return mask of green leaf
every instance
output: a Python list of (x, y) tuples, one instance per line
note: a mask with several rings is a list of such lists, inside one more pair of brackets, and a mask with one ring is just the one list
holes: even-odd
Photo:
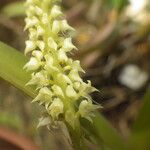
[(129, 141), (130, 147), (130, 149), (128, 150), (150, 150), (150, 131), (144, 131), (140, 133), (138, 132), (139, 133), (135, 133), (131, 136), (132, 138), (131, 137)]
[(143, 100), (143, 105), (140, 111), (137, 119), (133, 127), (133, 133), (136, 132), (136, 133), (138, 132), (145, 131), (149, 130), (150, 132), (150, 115), (149, 117), (150, 113), (150, 88), (149, 88), (146, 93)]
[(16, 87), (24, 92), (28, 95), (32, 97), (36, 96), (35, 95), (35, 92), (33, 88), (25, 86), (25, 85), (30, 79), (30, 73), (23, 70), (23, 67), (28, 60), (23, 54), (7, 45), (1, 42), (0, 43), (0, 77), (9, 82)]
[(119, 12), (120, 12), (129, 4), (129, 0), (110, 0), (112, 1), (108, 0), (106, 2), (108, 5), (109, 6), (112, 8), (114, 8)]
[(11, 17), (24, 16), (25, 14), (25, 10), (24, 1), (16, 1), (18, 2), (14, 2), (7, 5), (1, 10), (1, 13), (9, 17)]
[[(30, 77), (30, 73), (28, 73), (24, 70), (22, 69), (24, 65), (27, 61), (27, 59), (24, 55), (7, 45), (1, 42), (0, 43), (0, 77), (11, 83), (13, 85), (27, 94), (31, 97), (34, 98), (36, 95), (34, 88), (28, 87), (24, 85), (29, 81)], [(90, 122), (86, 120), (82, 120), (82, 126), (83, 126), (85, 130), (89, 131), (91, 136), (97, 140), (97, 143), (102, 142), (107, 145), (113, 150), (125, 150), (125, 145), (123, 141), (118, 134), (105, 119), (101, 114), (96, 114), (96, 115), (93, 119), (93, 123), (90, 123)], [(75, 131), (73, 131), (73, 134), (75, 134)]]
[(101, 144), (104, 144), (112, 150), (127, 150), (126, 146), (123, 140), (118, 134), (117, 132), (110, 124), (100, 113), (96, 113), (95, 116), (94, 118), (93, 116), (93, 123), (90, 122), (86, 120), (82, 120), (82, 126), (87, 129), (88, 132), (92, 133), (92, 135), (94, 135), (96, 142), (102, 146)]
[(150, 148), (150, 141), (149, 143), (150, 139), (150, 88), (149, 88), (146, 93), (143, 100), (143, 105), (140, 111), (136, 121), (135, 122), (133, 126), (132, 134), (131, 135), (129, 141), (131, 148), (131, 149), (142, 150), (149, 150)]

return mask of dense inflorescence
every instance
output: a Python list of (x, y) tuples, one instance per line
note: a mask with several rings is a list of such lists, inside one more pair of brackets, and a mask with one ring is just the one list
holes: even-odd
[(63, 14), (59, 5), (61, 0), (27, 0), (26, 4), (27, 10), (26, 12), (27, 16), (25, 20), (26, 24), (25, 29), (29, 31), (29, 40), (26, 41), (26, 45), (25, 54), (30, 53), (31, 57), (29, 61), (24, 68), (29, 71), (32, 71), (31, 80), (26, 85), (35, 85), (38, 92), (37, 97), (32, 102), (37, 102), (41, 105), (45, 106), (46, 111), (50, 118), (53, 122), (58, 121), (62, 121), (66, 122), (74, 128), (80, 117), (83, 117), (91, 121), (91, 116), (93, 116), (93, 111), (99, 107), (93, 104), (91, 97), (92, 96), (88, 95), (96, 89), (91, 86), (91, 82), (85, 83), (79, 75), (79, 72), (84, 72), (80, 65), (80, 61), (76, 60), (73, 60), (67, 56), (73, 49), (78, 49), (73, 45), (71, 36), (69, 35), (70, 31), (75, 31), (67, 22), (64, 18)]

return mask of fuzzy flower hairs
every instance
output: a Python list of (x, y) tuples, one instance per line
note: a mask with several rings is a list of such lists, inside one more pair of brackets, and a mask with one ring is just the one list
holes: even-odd
[(91, 96), (89, 94), (97, 89), (91, 87), (91, 83), (89, 80), (87, 83), (83, 82), (83, 81), (79, 75), (79, 72), (84, 72), (80, 65), (80, 61), (76, 60), (74, 61), (66, 55), (74, 49), (78, 49), (73, 45), (69, 32), (74, 30), (67, 22), (64, 18), (59, 4), (62, 0), (26, 0), (26, 7), (27, 9), (26, 14), (27, 16), (25, 20), (26, 24), (25, 29), (29, 31), (29, 38), (26, 42), (25, 54), (30, 53), (31, 57), (28, 63), (23, 67), (28, 71), (32, 71), (31, 80), (26, 85), (35, 85), (38, 92), (37, 97), (32, 102), (37, 102), (45, 107), (46, 112), (49, 117), (50, 121), (54, 123), (58, 121), (62, 121), (69, 124), (73, 129), (79, 122), (79, 118), (82, 117), (92, 121), (91, 116), (93, 116), (93, 111), (100, 107), (93, 104)]

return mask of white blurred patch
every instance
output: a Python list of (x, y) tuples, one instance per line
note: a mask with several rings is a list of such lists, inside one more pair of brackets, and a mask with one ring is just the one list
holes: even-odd
[(119, 79), (120, 83), (124, 85), (133, 90), (137, 90), (144, 86), (146, 82), (147, 82), (149, 77), (147, 73), (143, 71), (138, 67), (135, 65), (127, 65), (122, 71), (119, 76)]
[(143, 10), (147, 2), (147, 0), (128, 0), (130, 1), (130, 5), (128, 9), (128, 13), (131, 13), (131, 15), (135, 15), (139, 13), (139, 12)]
[(143, 23), (144, 22), (140, 22), (142, 21), (147, 22), (148, 21), (150, 17), (149, 16), (149, 12), (145, 9), (148, 4), (148, 1), (150, 0), (129, 0), (130, 4), (127, 8), (126, 11), (126, 16), (130, 17), (136, 21)]

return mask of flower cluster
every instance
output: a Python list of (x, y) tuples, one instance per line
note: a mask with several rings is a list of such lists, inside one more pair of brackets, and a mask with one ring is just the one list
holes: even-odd
[(72, 44), (72, 39), (69, 35), (70, 31), (75, 31), (67, 22), (64, 18), (63, 14), (59, 5), (61, 0), (27, 0), (26, 4), (27, 10), (26, 12), (27, 16), (25, 20), (26, 24), (25, 29), (29, 31), (29, 40), (26, 41), (26, 45), (25, 54), (30, 53), (31, 57), (28, 63), (24, 67), (27, 71), (32, 71), (31, 80), (26, 85), (35, 85), (38, 91), (38, 95), (32, 102), (37, 102), (41, 105), (45, 106), (46, 111), (49, 116), (53, 122), (62, 120), (67, 123), (74, 127), (77, 121), (78, 122), (80, 117), (86, 118), (91, 121), (91, 116), (93, 115), (93, 111), (99, 107), (96, 105), (92, 104), (92, 100), (89, 94), (97, 89), (91, 87), (91, 82), (85, 83), (80, 77), (78, 72), (84, 72), (80, 65), (80, 61), (76, 60), (73, 60), (67, 56), (73, 49), (78, 49)]

